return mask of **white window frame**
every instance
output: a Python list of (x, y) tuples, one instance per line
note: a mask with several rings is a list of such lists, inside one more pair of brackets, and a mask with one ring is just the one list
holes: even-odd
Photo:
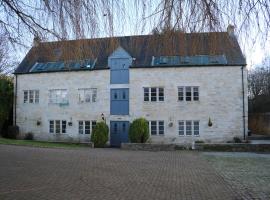
[[(183, 137), (183, 136), (192, 137), (192, 136), (199, 137), (201, 133), (200, 132), (200, 120), (178, 120), (178, 127), (177, 132), (178, 130), (178, 136)], [(186, 132), (187, 134), (187, 121), (190, 121), (191, 123), (191, 135), (187, 135)], [(184, 128), (183, 131), (185, 133), (180, 135), (179, 133), (180, 133), (180, 121), (181, 122), (184, 124), (182, 125), (181, 126), (182, 127)], [(195, 132), (195, 126), (198, 128), (198, 134), (194, 134)], [(196, 124), (194, 123), (198, 123), (198, 125), (195, 125)]]
[[(49, 104), (68, 104), (69, 100), (68, 102), (68, 90), (66, 89), (50, 89), (49, 92)], [(60, 92), (60, 94), (57, 94), (57, 92)], [(55, 92), (55, 94), (52, 93)]]
[[(164, 102), (165, 100), (165, 91), (164, 87), (143, 87), (143, 101), (146, 102)], [(156, 101), (152, 101), (151, 98), (152, 98), (152, 94), (151, 90), (154, 89), (156, 90)], [(145, 89), (148, 89), (148, 100), (145, 100)], [(161, 96), (160, 95), (160, 89), (164, 90), (163, 91), (162, 94), (163, 92), (163, 96)], [(159, 100), (162, 98), (160, 97), (163, 97), (163, 100)]]
[[(165, 121), (163, 120), (150, 120), (149, 123), (149, 132), (151, 136), (164, 136), (165, 134)], [(152, 134), (152, 130), (151, 125), (152, 127), (152, 122), (156, 122), (156, 134)], [(163, 122), (163, 134), (160, 133), (160, 124), (158, 123)]]
[[(79, 88), (78, 91), (78, 95), (79, 103), (92, 103), (97, 102), (97, 88)], [(87, 98), (86, 97), (87, 92), (89, 93), (90, 97), (89, 101), (86, 101)]]
[[(78, 134), (81, 135), (91, 135), (94, 127), (96, 125), (97, 121), (95, 120), (78, 120)], [(90, 122), (89, 133), (90, 134), (87, 134), (85, 133), (86, 127), (86, 122)], [(80, 124), (82, 121), (82, 131), (80, 128)]]
[[(23, 103), (25, 103), (38, 104), (39, 102), (39, 90), (23, 90)], [(32, 98), (30, 100), (30, 93), (32, 94)]]
[[(185, 136), (185, 121), (183, 120), (179, 120), (178, 123), (178, 135), (181, 136)], [(183, 132), (183, 134), (180, 134), (180, 131)], [(184, 129), (182, 129), (180, 130), (180, 127)], [(182, 123), (182, 125), (179, 124)]]
[[(200, 136), (200, 121), (198, 120), (194, 120), (193, 123), (193, 135), (196, 136)], [(195, 126), (199, 128), (198, 129), (198, 130), (196, 130), (197, 131), (199, 132), (197, 133), (199, 134), (195, 134), (195, 129)], [(195, 121), (197, 123), (199, 124), (197, 125), (195, 125)]]
[[(49, 133), (52, 134), (66, 134), (67, 132), (67, 120), (49, 120)], [(57, 122), (59, 121), (60, 123), (60, 127), (59, 132), (55, 131), (57, 130), (56, 123)], [(53, 128), (52, 126), (53, 131), (51, 131), (51, 122), (53, 122)], [(66, 128), (63, 128), (64, 127)]]
[[(200, 87), (198, 86), (178, 86), (177, 89), (177, 95), (178, 101), (183, 102), (189, 102), (196, 101), (194, 102), (200, 101)], [(186, 95), (186, 90), (187, 88), (191, 88), (191, 99), (190, 101), (185, 99), (188, 97)], [(178, 94), (183, 93), (183, 95), (181, 97), (184, 99), (180, 100), (180, 95)], [(198, 96), (195, 96), (194, 93), (197, 92), (198, 94)], [(182, 92), (179, 90), (182, 89)], [(197, 89), (197, 91), (194, 90)], [(196, 100), (194, 99), (197, 98)]]

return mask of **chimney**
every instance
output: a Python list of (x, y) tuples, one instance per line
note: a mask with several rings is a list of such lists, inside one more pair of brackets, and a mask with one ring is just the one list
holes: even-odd
[(35, 47), (39, 46), (39, 43), (41, 43), (41, 41), (40, 37), (36, 35), (37, 36), (34, 36), (33, 42), (32, 46)]
[(228, 31), (229, 36), (231, 36), (235, 37), (234, 30), (235, 30), (235, 26), (231, 25), (230, 23), (227, 28), (227, 33)]

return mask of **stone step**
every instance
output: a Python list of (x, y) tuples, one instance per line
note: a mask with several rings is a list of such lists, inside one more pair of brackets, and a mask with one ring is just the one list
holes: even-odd
[(270, 140), (270, 135), (250, 135), (252, 136), (248, 136), (248, 140)]

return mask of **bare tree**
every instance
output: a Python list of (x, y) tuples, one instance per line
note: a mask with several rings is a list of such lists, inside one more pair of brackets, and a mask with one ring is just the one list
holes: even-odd
[(14, 56), (11, 55), (11, 51), (12, 47), (9, 45), (6, 37), (2, 35), (0, 35), (0, 76), (5, 76), (10, 75), (18, 64), (19, 63), (16, 57), (15, 59)]
[(263, 112), (270, 111), (270, 57), (268, 57), (263, 60), (262, 64), (261, 64), (252, 70), (250, 72), (249, 70), (248, 81), (249, 96), (250, 110), (252, 112)]
[(0, 23), (1, 31), (8, 39), (12, 43), (24, 44), (23, 38), (30, 34), (34, 36), (38, 36), (42, 38), (51, 37), (55, 39), (64, 39), (73, 38), (78, 39), (83, 38), (87, 35), (89, 37), (93, 37), (98, 35), (99, 29), (105, 26), (104, 30), (109, 30), (108, 34), (112, 36), (113, 28), (113, 12), (117, 13), (118, 17), (124, 10), (122, 6), (124, 1), (85, 0), (54, 1), (42, 0), (32, 1), (18, 0), (1, 0), (0, 3), (1, 16)]
[(23, 43), (22, 37), (28, 34), (37, 35), (44, 37), (53, 37), (59, 39), (94, 37), (101, 35), (106, 35), (111, 36), (122, 31), (133, 27), (134, 32), (149, 33), (153, 28), (162, 29), (178, 29), (189, 32), (200, 31), (218, 31), (223, 30), (230, 23), (236, 25), (239, 34), (251, 37), (253, 35), (255, 39), (259, 37), (267, 40), (270, 23), (270, 4), (269, 0), (237, 0), (231, 1), (209, 0), (162, 0), (158, 1), (146, 0), (120, 0), (116, 1), (102, 0), (77, 0), (59, 1), (55, 0), (51, 1), (47, 0), (28, 1), (20, 0), (0, 0), (1, 17), (0, 24), (1, 29), (12, 43)]
[(2, 74), (6, 74), (10, 72), (10, 68), (11, 68), (9, 64), (8, 53), (8, 49), (6, 43), (5, 38), (0, 36), (0, 75)]

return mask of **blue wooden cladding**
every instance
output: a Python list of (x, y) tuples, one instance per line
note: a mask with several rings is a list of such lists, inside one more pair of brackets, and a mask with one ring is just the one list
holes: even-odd
[(120, 143), (125, 143), (129, 141), (128, 136), (129, 126), (129, 122), (127, 121), (111, 121), (110, 124), (110, 145), (116, 147), (118, 147), (122, 144)]
[(129, 70), (111, 70), (110, 73), (110, 78), (111, 76), (110, 83), (113, 84), (128, 84), (129, 82)]
[(119, 89), (111, 89), (110, 94), (111, 92), (110, 99), (111, 97), (110, 110), (110, 114), (113, 115), (129, 115), (129, 89), (127, 88), (123, 88)]
[(129, 82), (129, 71), (130, 59), (128, 58), (111, 58), (110, 65), (111, 63), (110, 70), (110, 80), (111, 84), (128, 84)]

